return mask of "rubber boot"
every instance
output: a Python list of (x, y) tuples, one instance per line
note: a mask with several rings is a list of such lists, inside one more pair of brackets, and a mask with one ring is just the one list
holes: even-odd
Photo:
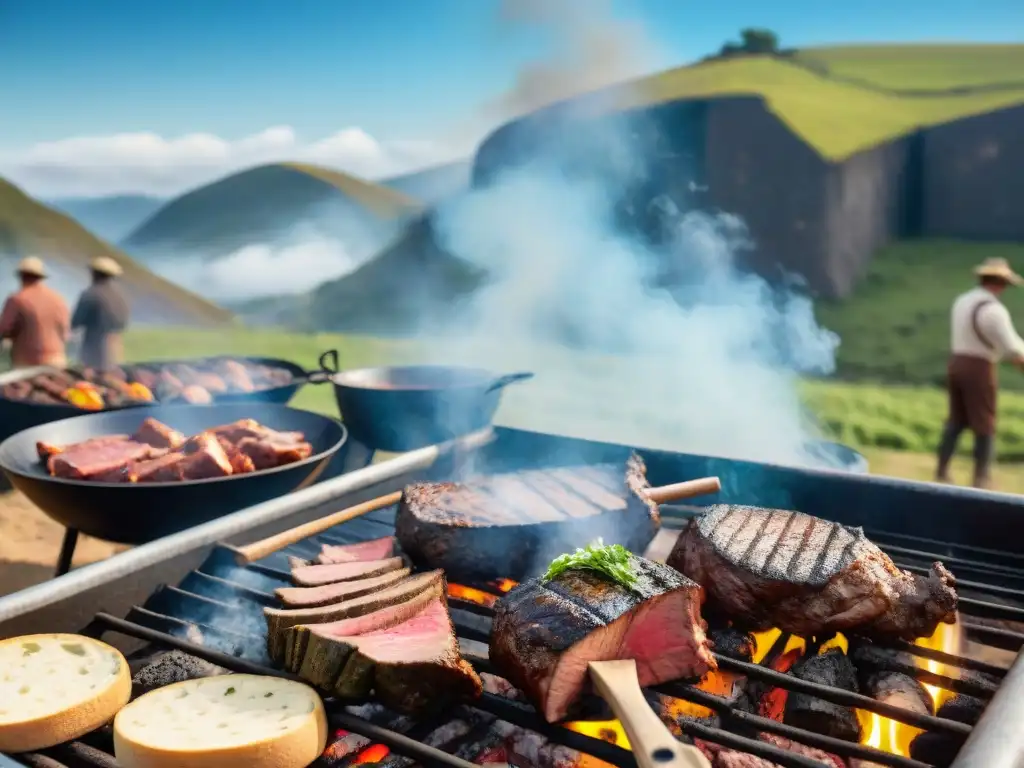
[(940, 440), (938, 452), (938, 464), (936, 472), (936, 482), (948, 483), (951, 482), (948, 472), (950, 462), (955, 452), (960, 435), (964, 427), (948, 423), (944, 427)]
[(988, 489), (992, 487), (991, 476), (991, 467), (994, 443), (993, 436), (989, 435), (975, 435), (974, 442), (974, 475), (972, 484), (975, 488)]

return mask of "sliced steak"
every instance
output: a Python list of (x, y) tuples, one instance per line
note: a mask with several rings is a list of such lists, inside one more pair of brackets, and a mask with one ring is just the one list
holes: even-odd
[(90, 479), (97, 476), (108, 475), (126, 467), (132, 463), (162, 455), (163, 451), (147, 444), (128, 440), (95, 444), (84, 443), (68, 447), (48, 459), (47, 464), (50, 474), (57, 477), (73, 479)]
[(320, 553), (315, 561), (320, 564), (326, 564), (377, 560), (390, 558), (395, 554), (396, 537), (386, 537), (378, 539), (346, 545), (323, 545)]
[(376, 698), (386, 706), (400, 712), (415, 714), (442, 709), (454, 703), (479, 697), (483, 690), (481, 680), (470, 665), (462, 659), (452, 623), (443, 596), (432, 600), (423, 611), (397, 626), (354, 636), (334, 637), (330, 639), (340, 656), (347, 653), (347, 659), (332, 689), (335, 695), (346, 698), (363, 698), (373, 692)]
[(350, 581), (378, 576), (402, 568), (404, 564), (400, 556), (381, 560), (319, 565), (301, 565), (292, 569), (292, 581), (299, 586), (312, 587), (342, 581)]
[(409, 599), (360, 616), (322, 624), (298, 625), (289, 630), (286, 643), (285, 658), (287, 668), (324, 689), (332, 689), (348, 657), (348, 652), (333, 642), (333, 638), (352, 636), (383, 629), (400, 624), (423, 610), (429, 602), (445, 596), (445, 584), (442, 578)]
[(45, 462), (54, 455), (69, 450), (84, 450), (88, 448), (97, 447), (130, 441), (131, 437), (126, 434), (116, 434), (91, 439), (77, 444), (63, 445), (53, 444), (40, 441), (35, 444), (40, 461)]
[(830, 636), (836, 632), (854, 631), (865, 636), (911, 640), (932, 635), (940, 622), (956, 623), (957, 599), (954, 577), (937, 561), (926, 578), (898, 569), (890, 558), (864, 536), (864, 531), (797, 512), (718, 504), (687, 525), (666, 562), (707, 589), (709, 614), (717, 612), (754, 631), (775, 627), (802, 636)]
[(376, 577), (326, 584), (314, 587), (289, 587), (276, 589), (274, 593), (287, 608), (316, 607), (357, 597), (391, 586), (409, 576), (411, 569), (401, 568)]
[(238, 450), (251, 458), (256, 470), (263, 470), (298, 462), (310, 457), (312, 453), (312, 444), (300, 440), (296, 441), (286, 437), (286, 433), (276, 433), (272, 436), (256, 438), (244, 438), (237, 443)]
[(186, 456), (181, 466), (183, 480), (191, 480), (208, 479), (228, 476), (234, 473), (231, 462), (223, 448), (215, 436), (209, 433), (202, 433), (189, 439), (183, 448)]
[(639, 580), (629, 589), (595, 572), (586, 570), (570, 570), (547, 582), (534, 580), (521, 584), (497, 601), (490, 639), (490, 657), (499, 673), (527, 694), (550, 723), (563, 719), (586, 686), (589, 661), (635, 658), (641, 685), (652, 685), (674, 679), (699, 677), (715, 667), (705, 635), (705, 626), (699, 612), (703, 597), (701, 587), (664, 565), (633, 556), (630, 560)]
[(432, 588), (443, 580), (443, 572), (436, 570), (408, 578), (384, 590), (342, 602), (320, 607), (291, 610), (264, 608), (268, 626), (268, 650), (270, 658), (280, 663), (284, 656), (287, 630), (300, 624), (328, 623), (342, 619), (360, 616), (410, 599), (421, 592)]
[(147, 417), (132, 437), (136, 441), (149, 444), (155, 447), (175, 451), (181, 448), (185, 443), (187, 438), (184, 434), (151, 417)]
[(601, 537), (606, 544), (620, 544), (633, 551), (644, 551), (661, 525), (656, 505), (642, 495), (648, 485), (642, 460), (634, 455), (625, 466), (569, 467), (490, 476), (466, 484), (438, 483), (414, 485), (405, 489), (396, 518), (396, 533), (403, 550), (421, 567), (443, 567), (452, 577), (486, 579), (502, 576), (517, 580), (538, 575), (557, 555), (586, 545)]

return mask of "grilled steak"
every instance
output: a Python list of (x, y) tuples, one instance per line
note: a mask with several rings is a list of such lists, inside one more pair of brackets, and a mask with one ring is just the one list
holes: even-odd
[(416, 714), (429, 710), (435, 711), (457, 701), (478, 698), (482, 692), (482, 682), (470, 665), (461, 658), (452, 623), (443, 597), (436, 597), (419, 613), (401, 624), (388, 628), (353, 636), (333, 636), (323, 639), (334, 645), (336, 656), (348, 656), (330, 691), (336, 695), (347, 698), (362, 698), (373, 692), (380, 702), (397, 711)]
[(316, 607), (357, 597), (391, 586), (409, 576), (410, 572), (409, 568), (401, 568), (376, 577), (326, 584), (314, 587), (290, 587), (275, 589), (275, 595), (287, 608)]
[(383, 629), (400, 624), (423, 610), (429, 602), (444, 597), (445, 585), (443, 578), (430, 583), (426, 589), (403, 601), (360, 616), (322, 624), (298, 625), (290, 629), (286, 638), (285, 665), (292, 672), (301, 672), (304, 678), (325, 689), (331, 688), (337, 679), (348, 656), (347, 650), (339, 655), (332, 638), (352, 636)]
[(634, 455), (624, 469), (611, 465), (596, 467), (574, 467), (491, 476), (465, 484), (443, 483), (414, 485), (405, 489), (396, 519), (396, 533), (403, 550), (421, 567), (442, 568), (452, 575), (468, 578), (508, 577), (517, 580), (536, 575), (557, 555), (602, 538), (606, 544), (620, 544), (633, 551), (644, 551), (661, 525), (656, 506), (641, 494), (648, 486), (642, 460)]
[(341, 619), (360, 616), (407, 600), (439, 583), (443, 577), (441, 571), (433, 571), (414, 576), (378, 592), (321, 607), (292, 610), (283, 610), (271, 608), (264, 608), (268, 626), (268, 650), (270, 658), (280, 663), (284, 657), (287, 629), (300, 624), (311, 624), (332, 622)]
[(932, 635), (940, 622), (956, 622), (957, 597), (954, 577), (939, 563), (934, 563), (928, 578), (898, 570), (890, 558), (864, 536), (863, 531), (797, 512), (738, 506), (717, 505), (688, 524), (666, 562), (707, 589), (709, 612), (718, 612), (754, 631), (775, 627), (801, 636), (830, 636), (837, 631), (853, 631), (869, 637), (913, 639)]
[(571, 569), (548, 581), (534, 580), (521, 584), (497, 601), (490, 639), (490, 658), (500, 673), (529, 696), (550, 723), (563, 719), (588, 682), (588, 662), (615, 659), (635, 659), (641, 685), (651, 685), (674, 679), (701, 676), (715, 667), (705, 636), (705, 625), (698, 614), (703, 597), (701, 587), (664, 565), (633, 556), (629, 558), (639, 580), (629, 589), (591, 570)]
[(404, 564), (401, 558), (395, 557), (382, 560), (316, 565), (301, 565), (292, 569), (292, 579), (296, 585), (308, 587), (318, 586), (343, 581), (350, 581), (378, 576), (402, 568)]
[(132, 439), (136, 441), (149, 444), (155, 447), (176, 451), (186, 443), (186, 436), (179, 432), (151, 417), (147, 417), (133, 436)]
[(205, 479), (228, 476), (232, 474), (233, 470), (231, 462), (223, 448), (215, 436), (207, 432), (190, 438), (183, 448), (187, 456), (182, 463), (182, 475), (184, 479), (189, 480)]
[[(854, 710), (801, 692), (788, 692), (785, 709), (784, 723), (835, 738), (859, 743), (861, 735), (861, 725)], [(791, 670), (792, 676), (806, 681), (851, 692), (859, 692), (856, 669), (842, 650), (834, 648), (824, 653), (802, 658)]]
[(163, 451), (145, 443), (139, 443), (132, 440), (121, 440), (93, 444), (89, 442), (67, 447), (48, 458), (47, 465), (50, 474), (57, 477), (76, 479), (88, 479), (113, 473), (126, 467), (133, 462), (140, 461), (162, 455)]
[(71, 449), (82, 450), (92, 447), (98, 447), (110, 444), (115, 444), (125, 442), (131, 440), (130, 436), (126, 434), (116, 434), (91, 439), (81, 443), (66, 445), (56, 445), (39, 441), (36, 445), (37, 453), (41, 461), (45, 463), (48, 459), (57, 454)]

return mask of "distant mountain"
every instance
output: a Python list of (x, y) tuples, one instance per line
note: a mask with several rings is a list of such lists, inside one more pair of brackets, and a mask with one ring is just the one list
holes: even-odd
[(86, 228), (101, 238), (113, 242), (119, 241), (133, 231), (161, 207), (166, 201), (160, 198), (140, 195), (117, 195), (92, 198), (65, 198), (46, 201), (49, 206), (74, 218)]
[(408, 174), (383, 180), (378, 183), (404, 193), (420, 201), (426, 205), (431, 205), (455, 195), (469, 187), (471, 178), (472, 160), (468, 159), (425, 169)]
[(122, 281), (132, 306), (133, 322), (159, 325), (213, 326), (231, 322), (234, 316), (226, 310), (154, 274), (103, 240), (95, 236), (74, 219), (28, 196), (19, 188), (0, 178), (0, 293), (7, 296), (15, 287), (14, 269), (18, 259), (30, 254), (40, 255), (49, 266), (51, 284), (72, 303), (77, 295), (88, 283), (87, 263), (97, 256), (107, 256), (116, 260), (124, 270)]

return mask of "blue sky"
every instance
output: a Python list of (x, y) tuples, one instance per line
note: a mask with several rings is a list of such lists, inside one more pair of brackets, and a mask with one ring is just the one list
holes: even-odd
[[(494, 19), (495, 0), (77, 0), (0, 0), (0, 147), (11, 148), (74, 136), (151, 130), (167, 137), (197, 130), (235, 138), (276, 125), (291, 125), (301, 136), (320, 136), (356, 124), (375, 137), (430, 135), (458, 119), (510, 83), (518, 66), (542, 53), (546, 42), (539, 35), (499, 35)], [(616, 0), (618, 15), (642, 20), (674, 64), (685, 62), (712, 50), (743, 26), (763, 25), (777, 30), (786, 45), (800, 46), (836, 42), (959, 40), (1010, 41), (1024, 37), (1024, 3), (1020, 0), (865, 0), (833, 4), (819, 0), (732, 0), (695, 3), (688, 0)]]

